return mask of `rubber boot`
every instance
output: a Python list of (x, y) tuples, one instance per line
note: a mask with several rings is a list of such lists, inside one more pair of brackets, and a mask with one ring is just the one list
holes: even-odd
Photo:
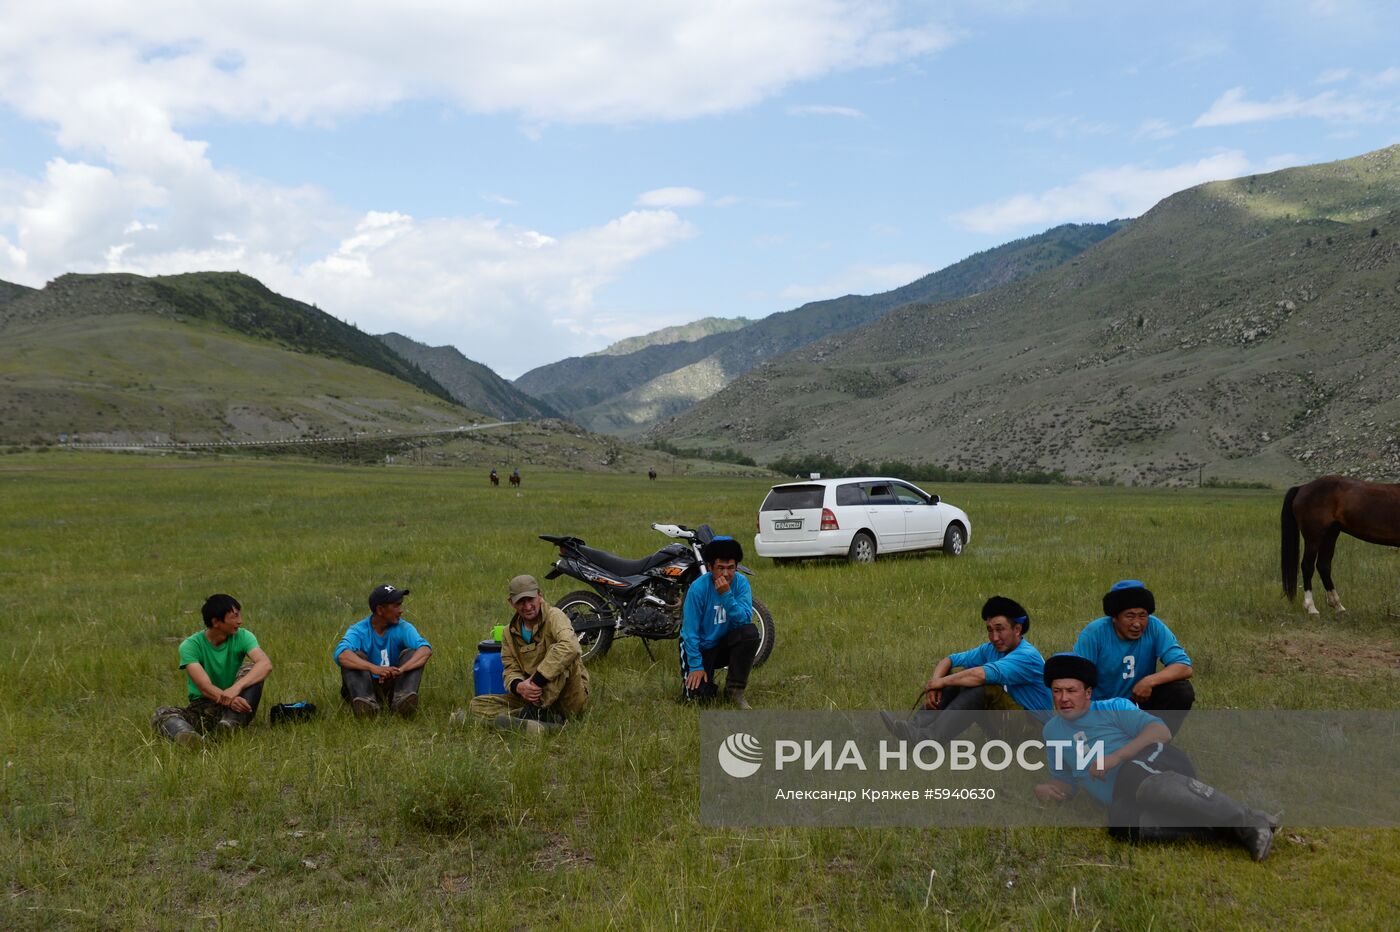
[(177, 714), (158, 717), (153, 723), (158, 733), (183, 747), (202, 747), (205, 742), (203, 736), (181, 716)]
[(1270, 852), (1277, 821), (1264, 813), (1240, 804), (1216, 789), (1200, 781), (1172, 771), (1165, 771), (1146, 778), (1138, 787), (1136, 798), (1139, 804), (1155, 813), (1160, 821), (1167, 823), (1158, 829), (1200, 826), (1226, 829), (1251, 855), (1255, 861), (1263, 861)]
[(753, 707), (746, 701), (745, 694), (745, 687), (735, 687), (726, 685), (724, 692), (724, 698), (735, 706), (738, 710), (751, 710)]
[(392, 710), (399, 715), (405, 717), (411, 717), (416, 711), (418, 707), (418, 692), (409, 692), (396, 695), (391, 704)]
[(562, 723), (542, 721), (538, 719), (512, 715), (502, 714), (495, 717), (493, 723), (498, 729), (519, 731), (529, 734), (540, 735), (552, 730), (557, 730), (563, 727)]

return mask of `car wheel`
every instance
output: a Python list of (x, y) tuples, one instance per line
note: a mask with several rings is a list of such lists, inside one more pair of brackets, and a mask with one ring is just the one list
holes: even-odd
[(848, 550), (848, 561), (854, 563), (874, 563), (876, 556), (876, 546), (874, 538), (866, 532), (862, 531), (855, 535)]
[(946, 529), (943, 544), (943, 550), (946, 555), (956, 557), (962, 553), (965, 545), (965, 533), (961, 525), (953, 524)]

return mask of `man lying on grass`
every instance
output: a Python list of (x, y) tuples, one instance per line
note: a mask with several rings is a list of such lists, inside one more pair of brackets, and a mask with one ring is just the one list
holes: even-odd
[(188, 705), (184, 708), (162, 707), (153, 716), (152, 725), (162, 735), (182, 745), (200, 746), (208, 732), (228, 733), (248, 725), (255, 715), (262, 691), (262, 684), (273, 668), (271, 662), (251, 632), (242, 627), (241, 604), (229, 594), (214, 594), (205, 601), (202, 612), (205, 629), (186, 638), (179, 646), (180, 668), (186, 672)]
[(1124, 698), (1160, 717), (1175, 736), (1195, 700), (1194, 688), (1189, 681), (1193, 673), (1192, 661), (1167, 625), (1155, 616), (1155, 596), (1140, 581), (1128, 579), (1115, 583), (1102, 599), (1104, 616), (1092, 621), (1081, 631), (1074, 648), (1074, 654), (1093, 660), (1098, 670), (1100, 698)]
[[(1196, 779), (1194, 765), (1184, 752), (1169, 744), (1173, 735), (1160, 718), (1146, 713), (1124, 698), (1092, 699), (1099, 672), (1092, 661), (1074, 654), (1054, 654), (1045, 664), (1044, 680), (1052, 693), (1056, 714), (1043, 729), (1052, 781), (1034, 786), (1034, 795), (1043, 802), (1063, 802), (1082, 789), (1108, 808), (1109, 833), (1113, 836), (1155, 841), (1219, 834), (1242, 845), (1256, 861), (1262, 861), (1269, 853), (1279, 822), (1266, 814), (1243, 805)], [(1097, 744), (1103, 755), (1095, 760), (1092, 752)]]
[(432, 654), (431, 646), (412, 624), (403, 619), (403, 599), (410, 591), (385, 584), (375, 588), (368, 597), (371, 615), (350, 626), (336, 647), (332, 657), (341, 670), (342, 697), (350, 702), (354, 716), (362, 718), (375, 717), (381, 710), (381, 702), (387, 703), (394, 713), (407, 717), (416, 711), (419, 699), (418, 694), (424, 669)]
[(880, 716), (892, 734), (910, 741), (932, 740), (945, 743), (965, 731), (974, 719), (968, 714), (985, 710), (1004, 711), (1029, 711), (1042, 723), (1050, 717), (1051, 696), (1043, 681), (1044, 661), (1039, 651), (1024, 636), (1030, 625), (1029, 614), (1017, 601), (998, 595), (986, 600), (981, 613), (987, 631), (987, 642), (965, 651), (952, 654), (939, 661), (925, 687), (923, 710), (910, 722), (899, 721), (885, 711)]

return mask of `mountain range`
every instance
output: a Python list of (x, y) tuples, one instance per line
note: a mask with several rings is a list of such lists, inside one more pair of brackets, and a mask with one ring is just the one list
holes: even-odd
[(1206, 473), (1219, 480), (1291, 480), (1333, 470), (1393, 480), (1400, 474), (1400, 192), (1400, 145), (1342, 161), (1208, 183), (1172, 195), (1123, 229), (1055, 268), (958, 300), (910, 303), (859, 329), (827, 337), (757, 368), (655, 430), (654, 437), (690, 447), (734, 448), (770, 459), (781, 454), (824, 453), (844, 462), (898, 459), (964, 469), (1042, 469), (1125, 483), (1195, 483)]
[[(515, 386), (555, 408), (580, 425), (599, 432), (634, 435), (708, 397), (739, 376), (769, 360), (827, 336), (857, 328), (911, 302), (943, 301), (991, 289), (1055, 267), (1125, 226), (1126, 220), (1100, 224), (1069, 224), (987, 250), (891, 291), (869, 296), (852, 295), (810, 303), (731, 330), (708, 332), (697, 339), (661, 339), (654, 335), (641, 339), (647, 345), (625, 352), (570, 358), (530, 370), (515, 380)], [(659, 332), (673, 337), (674, 329)]]

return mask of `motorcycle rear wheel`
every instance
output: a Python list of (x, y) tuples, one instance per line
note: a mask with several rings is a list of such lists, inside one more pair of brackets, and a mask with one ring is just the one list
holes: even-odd
[[(569, 593), (556, 603), (556, 607), (567, 615), (572, 623), (580, 619), (586, 619), (591, 624), (597, 616), (611, 616), (603, 599), (591, 591), (578, 590)], [(582, 658), (585, 663), (602, 658), (610, 649), (614, 636), (614, 629), (610, 627), (603, 627), (576, 633), (582, 650)]]
[(752, 599), (752, 606), (756, 617), (755, 621), (760, 633), (760, 644), (754, 660), (754, 667), (762, 665), (770, 656), (775, 644), (776, 632), (773, 617), (766, 605), (757, 599)]

